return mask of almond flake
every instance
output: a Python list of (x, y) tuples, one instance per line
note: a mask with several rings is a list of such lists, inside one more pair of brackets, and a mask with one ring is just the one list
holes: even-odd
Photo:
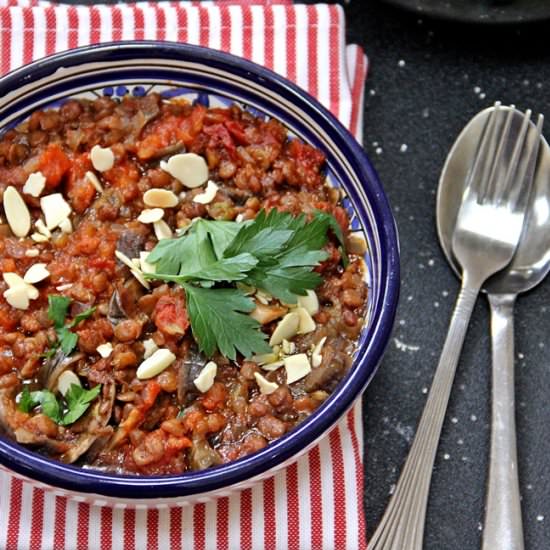
[(94, 173), (90, 171), (85, 172), (85, 176), (89, 182), (93, 185), (98, 192), (101, 193), (103, 192), (103, 188), (100, 182), (95, 173)]
[(5, 291), (4, 291), (3, 295), (7, 302), (13, 307), (17, 309), (24, 310), (28, 309), (29, 305), (29, 297), (25, 286), (20, 286), (12, 287)]
[(219, 188), (213, 181), (209, 180), (206, 189), (203, 193), (198, 194), (193, 197), (193, 202), (201, 204), (208, 204), (212, 202), (216, 195)]
[(93, 166), (97, 171), (102, 172), (109, 170), (113, 167), (115, 158), (114, 154), (110, 148), (104, 148), (96, 144), (91, 150), (90, 154), (90, 158)]
[(110, 356), (113, 350), (113, 347), (111, 343), (107, 342), (107, 343), (102, 344), (97, 347), (96, 350), (102, 358), (106, 358)]
[(22, 189), (23, 193), (30, 195), (34, 197), (39, 197), (45, 188), (46, 180), (45, 176), (40, 172), (34, 172), (29, 175)]
[(164, 210), (161, 208), (154, 208), (150, 209), (144, 209), (140, 214), (137, 219), (140, 223), (148, 224), (153, 223), (159, 221), (163, 218), (164, 214)]
[(144, 359), (146, 359), (159, 349), (157, 345), (153, 339), (149, 338), (143, 342), (144, 350)]
[(140, 268), (143, 273), (155, 274), (156, 270), (156, 265), (147, 262), (147, 259), (150, 253), (150, 252), (141, 251), (139, 260), (140, 264)]
[(143, 274), (140, 270), (136, 269), (131, 269), (131, 272), (134, 277), (139, 281), (142, 286), (148, 290), (150, 290), (150, 285), (143, 275)]
[(48, 241), (48, 237), (40, 233), (34, 233), (32, 234), (31, 235), (31, 239), (36, 242), (39, 243), (47, 242)]
[(68, 234), (72, 233), (73, 229), (71, 221), (69, 218), (66, 218), (59, 223), (59, 228), (61, 229), (62, 233)]
[(284, 316), (275, 329), (270, 339), (269, 344), (271, 346), (282, 343), (284, 339), (289, 340), (296, 335), (299, 327), (300, 319), (300, 315), (294, 311), (292, 311)]
[(313, 319), (310, 314), (304, 307), (299, 307), (294, 310), (299, 315), (300, 319), (299, 323), (298, 334), (306, 334), (312, 332), (316, 329), (316, 325)]
[(255, 378), (259, 388), (261, 394), (267, 395), (271, 394), (278, 389), (279, 385), (277, 383), (268, 381), (265, 377), (258, 373), (254, 373)]
[(39, 295), (39, 292), (37, 288), (30, 284), (26, 283), (25, 284), (25, 288), (27, 295), (30, 300), (34, 300), (38, 299)]
[(37, 257), (40, 253), (40, 251), (38, 249), (34, 248), (30, 248), (25, 251), (25, 256), (28, 257)]
[(194, 153), (184, 153), (182, 154), (177, 154), (169, 158), (168, 162), (161, 161), (160, 165), (161, 169), (167, 172), (175, 178), (179, 180), (183, 185), (189, 188), (194, 188), (199, 187), (205, 183), (208, 179), (208, 167), (204, 158)]
[(244, 215), (241, 213), (239, 213), (236, 217), (234, 222), (241, 223), (244, 221)]
[(130, 269), (135, 269), (135, 267), (131, 259), (119, 250), (115, 250), (115, 256), (124, 264)]
[(43, 263), (36, 263), (29, 268), (24, 275), (23, 280), (27, 283), (32, 284), (37, 283), (49, 277), (50, 274), (46, 267), (47, 264)]
[(325, 336), (316, 344), (312, 351), (311, 358), (311, 363), (313, 367), (319, 367), (322, 362), (322, 356), (321, 352), (327, 337)]
[(56, 287), (56, 290), (60, 291), (64, 291), (69, 289), (72, 288), (73, 284), (74, 283), (65, 283), (67, 284), (63, 284)]
[(306, 290), (307, 294), (306, 296), (297, 296), (297, 300), (298, 306), (302, 307), (312, 316), (318, 313), (319, 309), (319, 302), (316, 293), (311, 289)]
[(150, 207), (169, 208), (177, 206), (179, 200), (175, 193), (168, 189), (152, 188), (145, 192), (143, 196), (144, 204)]
[(278, 369), (284, 365), (284, 361), (280, 360), (272, 363), (266, 364), (261, 366), (262, 369), (269, 372), (274, 371)]
[(159, 349), (142, 362), (138, 368), (136, 373), (137, 379), (149, 379), (159, 374), (171, 365), (176, 360), (176, 356), (168, 349)]
[(59, 226), (59, 225), (64, 219), (68, 218), (72, 210), (69, 204), (66, 202), (61, 193), (55, 193), (50, 195), (45, 196), (40, 199), (40, 204), (45, 217), (46, 227), (51, 230)]
[(34, 224), (38, 232), (43, 235), (47, 238), (51, 238), (51, 233), (46, 226), (44, 222), (40, 217)]
[(29, 232), (31, 225), (31, 217), (27, 206), (23, 199), (15, 187), (9, 185), (5, 190), (3, 196), (3, 202), (5, 214), (10, 228), (15, 236), (20, 237), (25, 237)]
[(172, 231), (168, 225), (164, 220), (161, 220), (153, 223), (154, 231), (156, 236), (159, 241), (163, 239), (170, 239), (173, 235)]
[(59, 377), (57, 381), (57, 389), (64, 397), (70, 389), (72, 385), (82, 386), (79, 378), (74, 372), (70, 370), (65, 370)]
[(301, 379), (311, 372), (311, 366), (308, 358), (306, 354), (303, 353), (294, 355), (284, 358), (284, 364), (287, 376), (287, 385)]
[(19, 286), (23, 286), (26, 284), (23, 278), (18, 275), (17, 273), (11, 272), (5, 272), (2, 274), (4, 280), (7, 285), (11, 288)]
[(215, 362), (209, 361), (203, 368), (197, 378), (193, 382), (196, 388), (202, 393), (206, 393), (212, 386), (214, 382), (217, 371), (217, 366)]

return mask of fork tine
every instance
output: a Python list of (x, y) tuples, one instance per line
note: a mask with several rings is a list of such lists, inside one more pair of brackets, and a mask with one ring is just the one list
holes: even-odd
[(526, 153), (521, 156), (525, 159), (523, 163), (519, 163), (516, 176), (514, 177), (515, 184), (510, 192), (510, 206), (512, 210), (520, 210), (524, 209), (529, 199), (530, 193), (525, 191), (526, 186), (529, 186), (533, 180), (537, 165), (538, 155), (542, 138), (541, 139), (544, 120), (543, 115), (539, 113), (533, 139), (528, 138), (533, 135), (533, 131), (530, 131), (526, 141)]
[(511, 186), (523, 183), (522, 178), (515, 177), (520, 164), (520, 159), (524, 159), (523, 150), (525, 145), (528, 141), (528, 132), (532, 112), (529, 108), (524, 114), (519, 133), (515, 140), (512, 156), (506, 170), (504, 177), (499, 178), (498, 193), (495, 193), (495, 203), (498, 204), (502, 201), (509, 200)]
[(466, 193), (475, 193), (479, 194), (486, 183), (486, 179), (483, 175), (487, 168), (487, 158), (489, 155), (493, 156), (495, 147), (493, 143), (495, 136), (496, 123), (501, 103), (496, 101), (485, 122), (475, 156), (474, 161), (466, 178), (465, 189)]
[(490, 167), (490, 171), (486, 180), (485, 193), (478, 202), (482, 203), (485, 199), (494, 203), (498, 197), (497, 193), (503, 186), (498, 184), (503, 180), (503, 172), (505, 168), (503, 162), (508, 144), (512, 121), (515, 115), (515, 107), (511, 105), (506, 116), (500, 135), (497, 147), (496, 146), (494, 156), (488, 164)]

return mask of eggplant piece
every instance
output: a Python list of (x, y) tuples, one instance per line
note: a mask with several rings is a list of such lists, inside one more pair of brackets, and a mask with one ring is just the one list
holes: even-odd
[(132, 277), (126, 281), (123, 285), (118, 285), (113, 293), (109, 302), (107, 317), (113, 326), (127, 319), (135, 317), (139, 312), (138, 301), (143, 294), (141, 286), (138, 281)]
[(4, 390), (0, 391), (0, 432), (4, 433), (11, 437), (15, 437), (14, 432), (15, 428), (11, 421), (14, 417), (16, 411), (15, 392), (13, 388), (8, 389), (10, 390)]
[(144, 226), (142, 229), (138, 228), (126, 228), (120, 232), (117, 241), (116, 248), (130, 259), (135, 258), (139, 258), (139, 254), (143, 249), (148, 231)]
[(127, 319), (128, 319), (128, 315), (124, 310), (121, 301), (120, 294), (117, 288), (113, 293), (109, 302), (107, 317), (113, 326), (115, 326), (119, 323)]
[(105, 383), (102, 389), (102, 396), (93, 403), (91, 408), (84, 417), (78, 421), (79, 426), (83, 431), (74, 444), (71, 444), (70, 448), (59, 457), (62, 462), (69, 463), (73, 463), (86, 453), (99, 437), (103, 437), (107, 434), (101, 432), (102, 428), (106, 427), (111, 417), (115, 399), (116, 391), (116, 387), (114, 381), (110, 381)]
[(194, 399), (198, 392), (193, 382), (196, 379), (207, 362), (207, 359), (195, 348), (191, 348), (184, 359), (178, 359), (174, 365), (177, 370), (178, 381), (177, 394), (178, 401), (181, 405), (185, 405)]
[(56, 352), (52, 357), (45, 359), (38, 373), (38, 380), (41, 387), (46, 388), (51, 391), (54, 391), (59, 377), (62, 373), (70, 368), (76, 370), (74, 367), (80, 360), (84, 358), (84, 354), (80, 353), (77, 353), (67, 356), (59, 347)]
[(189, 456), (189, 463), (192, 470), (203, 470), (215, 465), (221, 464), (222, 460), (220, 455), (216, 450), (212, 448), (207, 440), (203, 438), (197, 438), (193, 440), (193, 444)]

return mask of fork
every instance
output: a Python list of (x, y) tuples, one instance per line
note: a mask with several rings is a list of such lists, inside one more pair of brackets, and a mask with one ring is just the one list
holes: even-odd
[(422, 550), (425, 518), (432, 472), (441, 431), (459, 356), (474, 305), (482, 285), (487, 278), (503, 268), (511, 261), (519, 240), (535, 170), (540, 134), (534, 136), (530, 129), (531, 110), (526, 111), (518, 133), (511, 132), (512, 110), (503, 111), (497, 101), (488, 118), (478, 146), (473, 164), (469, 172), (452, 240), (453, 253), (462, 269), (462, 283), (440, 358), (412, 446), (389, 504), (369, 544), (369, 550)]

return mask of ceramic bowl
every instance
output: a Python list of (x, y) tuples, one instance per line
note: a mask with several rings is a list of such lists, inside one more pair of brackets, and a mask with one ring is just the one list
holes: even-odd
[(399, 288), (399, 264), (398, 243), (394, 221), (385, 193), (367, 156), (351, 134), (317, 101), (287, 80), (260, 66), (234, 56), (205, 48), (179, 44), (143, 41), (100, 45), (73, 50), (35, 62), (7, 75), (0, 80), (0, 132), (16, 125), (36, 110), (58, 105), (70, 97), (122, 96), (126, 94), (142, 95), (155, 91), (167, 97), (180, 96), (212, 106), (237, 103), (257, 115), (273, 117), (284, 123), (291, 133), (325, 152), (327, 159), (327, 178), (332, 185), (340, 188), (345, 196), (342, 202), (350, 215), (352, 230), (363, 234), (369, 248), (365, 258), (369, 291), (368, 312), (352, 367), (326, 402), (307, 419), (283, 437), (256, 453), (228, 464), (201, 471), (163, 477), (118, 475), (64, 464), (50, 460), (4, 437), (0, 437), (0, 464), (14, 473), (72, 496), (94, 502), (156, 504), (189, 503), (224, 494), (236, 488), (246, 486), (294, 460), (336, 424), (361, 394), (373, 376), (389, 340), (397, 305)]

